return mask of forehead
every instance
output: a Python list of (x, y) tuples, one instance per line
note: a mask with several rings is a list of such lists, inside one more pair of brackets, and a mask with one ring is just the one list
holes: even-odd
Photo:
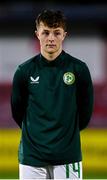
[(64, 31), (62, 27), (56, 27), (58, 28), (50, 27), (46, 25), (42, 22), (40, 22), (39, 27), (36, 29), (40, 30), (53, 31), (62, 31), (63, 30)]

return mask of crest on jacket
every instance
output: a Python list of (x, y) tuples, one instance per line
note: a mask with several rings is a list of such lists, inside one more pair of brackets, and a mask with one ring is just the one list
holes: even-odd
[(75, 75), (74, 74), (70, 72), (66, 72), (65, 74), (64, 72), (63, 79), (63, 80), (65, 84), (70, 85), (74, 83), (75, 81)]

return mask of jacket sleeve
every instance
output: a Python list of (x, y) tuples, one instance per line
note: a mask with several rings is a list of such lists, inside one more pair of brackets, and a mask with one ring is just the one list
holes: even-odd
[(93, 110), (93, 101), (94, 103), (93, 98), (94, 100), (93, 91), (93, 85), (90, 73), (88, 68), (86, 64), (84, 63), (82, 68), (81, 69), (81, 70), (78, 75), (77, 84), (77, 103), (79, 115), (79, 129), (81, 130), (85, 128), (88, 124), (91, 118)]
[(21, 71), (20, 65), (14, 74), (12, 86), (11, 101), (11, 106), (12, 116), (13, 118), (19, 126), (21, 129), (23, 119), (26, 112), (27, 102), (27, 90), (25, 84), (25, 80)]

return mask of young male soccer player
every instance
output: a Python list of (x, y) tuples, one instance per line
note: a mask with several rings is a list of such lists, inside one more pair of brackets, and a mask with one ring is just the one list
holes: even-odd
[(64, 15), (59, 11), (43, 10), (38, 16), (36, 20), (36, 30), (35, 32), (40, 42), (40, 53), (17, 67), (13, 80), (13, 84), (11, 102), (13, 117), (22, 130), (21, 139), (19, 149), (19, 173), (20, 179), (40, 179), (44, 178), (55, 179), (59, 178), (64, 179), (68, 178), (75, 179), (82, 179), (82, 160), (80, 138), (80, 131), (87, 126), (91, 117), (93, 108), (93, 87), (89, 69), (85, 63), (65, 52), (61, 46), (66, 35), (66, 23)]

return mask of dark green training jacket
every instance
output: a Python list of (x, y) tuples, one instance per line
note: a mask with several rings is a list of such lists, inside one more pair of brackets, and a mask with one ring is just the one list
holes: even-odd
[(19, 149), (19, 162), (23, 164), (34, 166), (43, 166), (51, 164), (53, 165), (57, 165), (76, 162), (82, 160), (81, 151), (80, 134), (80, 130), (84, 129), (88, 124), (92, 114), (93, 108), (93, 87), (91, 77), (87, 66), (83, 61), (76, 59), (63, 51), (54, 61), (49, 62), (40, 54), (32, 58), (19, 66), (15, 73), (13, 80), (13, 84), (11, 101), (12, 111), (13, 118), (22, 129), (22, 133), (21, 138)]

